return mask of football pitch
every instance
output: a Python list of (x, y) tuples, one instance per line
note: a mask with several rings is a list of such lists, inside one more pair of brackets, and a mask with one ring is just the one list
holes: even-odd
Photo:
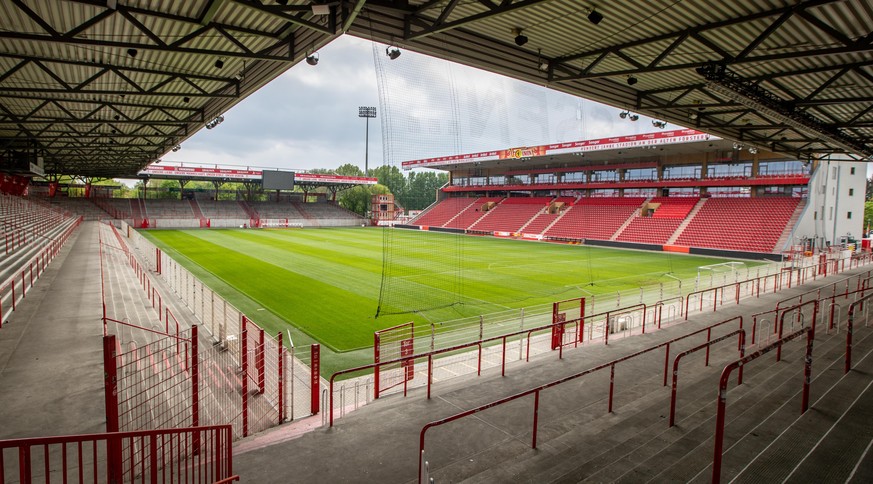
[(396, 252), (403, 253), (403, 243), (419, 249), (393, 261), (395, 265), (423, 263), (439, 248), (458, 243), (464, 245), (460, 265), (450, 275), (409, 270), (416, 276), (391, 280), (392, 291), (403, 294), (407, 286), (423, 309), (429, 307), (428, 294), (435, 298), (446, 291), (443, 279), (449, 276), (463, 280), (462, 303), (418, 313), (380, 315), (376, 318), (383, 267), (383, 229), (377, 228), (300, 229), (253, 230), (235, 229), (143, 231), (145, 235), (214, 290), (270, 332), (285, 331), (290, 326), (337, 352), (351, 351), (373, 345), (373, 331), (413, 320), (420, 325), (536, 305), (591, 294), (604, 294), (661, 282), (695, 278), (699, 266), (727, 262), (721, 259), (668, 253), (635, 251), (575, 245), (556, 244), (389, 229)]

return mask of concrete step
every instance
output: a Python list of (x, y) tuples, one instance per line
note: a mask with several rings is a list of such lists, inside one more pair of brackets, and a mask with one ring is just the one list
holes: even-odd
[[(669, 389), (663, 386), (663, 349), (632, 365), (628, 362), (617, 366), (614, 414), (606, 414), (609, 376), (607, 371), (585, 377), (578, 383), (569, 383), (549, 390), (548, 399), (544, 396), (541, 400), (538, 440), (540, 444), (537, 450), (530, 450), (530, 427), (524, 429), (526, 433), (512, 436), (517, 440), (524, 441), (528, 448), (528, 460), (511, 459), (503, 466), (495, 466), (481, 475), (471, 477), (470, 482), (504, 480), (523, 481), (556, 478), (568, 470), (559, 465), (554, 465), (554, 461), (565, 462), (572, 466), (578, 465), (579, 456), (593, 457), (608, 447), (618, 445), (637, 434), (639, 428), (651, 426), (664, 430), (669, 409)], [(682, 368), (683, 377), (699, 372), (714, 373), (715, 367), (704, 368), (702, 352), (696, 362), (693, 357), (688, 358)], [(738, 356), (733, 342), (712, 355), (712, 362), (733, 360)], [(457, 474), (433, 474), (455, 480), (469, 474), (469, 465)], [(547, 469), (531, 460), (552, 459)], [(656, 372), (646, 371), (646, 377), (638, 378), (643, 368), (659, 368)], [(680, 414), (693, 401), (683, 405), (680, 401)], [(551, 458), (566, 454), (566, 458)], [(587, 392), (579, 390), (592, 389)]]
[[(753, 479), (802, 480), (806, 482), (843, 482), (847, 480), (858, 462), (862, 459), (865, 449), (873, 435), (873, 421), (869, 417), (873, 411), (873, 383), (869, 380), (873, 371), (873, 345), (869, 336), (865, 341), (855, 344), (855, 367), (844, 377), (842, 364), (835, 365), (833, 378), (835, 382), (828, 392), (817, 399), (812, 398), (810, 410), (796, 420), (746, 466), (731, 475), (742, 481)], [(857, 351), (863, 347), (868, 350), (863, 353)]]
[[(693, 427), (695, 422), (702, 419), (712, 405), (713, 382), (724, 363), (737, 357), (735, 349), (721, 348), (713, 354), (713, 365), (706, 369), (696, 366), (703, 361), (693, 361), (693, 356), (683, 362), (677, 415), (679, 425), (673, 429), (666, 429), (669, 410), (669, 391), (660, 386), (662, 375), (657, 375), (654, 390), (616, 408), (614, 415), (605, 415), (606, 405), (602, 401), (599, 408), (588, 413), (587, 420), (569, 417), (560, 421), (567, 432), (548, 441), (543, 437), (550, 432), (540, 427), (540, 449), (534, 451), (528, 449), (527, 458), (512, 458), (504, 465), (498, 465), (469, 479), (470, 482), (491, 481), (511, 481), (518, 482), (566, 480), (575, 482), (590, 476), (595, 481), (609, 480), (622, 474), (643, 456), (641, 449), (654, 442), (665, 445), (683, 436), (683, 427)], [(731, 390), (733, 398), (744, 392), (750, 392), (760, 387), (767, 388), (779, 381), (784, 372), (795, 372), (783, 362), (783, 367), (776, 373), (758, 368), (767, 378), (746, 381), (743, 386)], [(786, 347), (784, 358), (787, 362), (792, 356), (791, 348)], [(625, 401), (624, 395), (616, 394), (616, 402)], [(595, 389), (600, 382), (592, 382)], [(620, 374), (615, 381), (622, 381)], [(608, 471), (598, 473), (602, 468)]]
[[(752, 392), (738, 397), (736, 390), (729, 389), (728, 423), (726, 427), (725, 448), (730, 448), (737, 440), (737, 435), (755, 434), (754, 445), (744, 446), (743, 453), (756, 453), (786, 425), (798, 416), (796, 409), (799, 405), (799, 394), (802, 378), (803, 343), (794, 343), (794, 351), (783, 354), (783, 367), (775, 376)], [(714, 399), (710, 399), (705, 418), (701, 419), (696, 426), (688, 428), (680, 440), (649, 458), (621, 476), (621, 480), (650, 479), (686, 480), (699, 476), (708, 480), (708, 469), (712, 459), (712, 444), (715, 408)], [(814, 376), (819, 384), (813, 384), (811, 394), (822, 391), (840, 360), (840, 337), (833, 337), (827, 342), (816, 342), (821, 351), (814, 355), (820, 363), (818, 370), (814, 365)], [(762, 374), (770, 371), (751, 363), (749, 375)], [(714, 389), (715, 380), (709, 383)], [(752, 458), (748, 454), (743, 459)], [(821, 362), (827, 365), (822, 369)], [(773, 358), (769, 355), (762, 358)]]

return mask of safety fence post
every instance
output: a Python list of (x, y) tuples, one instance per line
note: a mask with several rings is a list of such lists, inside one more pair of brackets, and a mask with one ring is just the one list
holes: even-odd
[(320, 346), (318, 343), (311, 345), (311, 355), (310, 359), (311, 371), (311, 377), (310, 381), (311, 391), (311, 406), (310, 410), (313, 415), (318, 414), (319, 409), (320, 385)]

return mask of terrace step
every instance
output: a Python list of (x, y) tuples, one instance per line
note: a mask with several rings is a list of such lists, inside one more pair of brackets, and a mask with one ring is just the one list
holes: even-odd
[[(574, 418), (561, 424), (570, 430), (550, 441), (541, 438), (540, 451), (529, 451), (530, 457), (526, 459), (514, 459), (502, 466), (495, 466), (470, 479), (474, 482), (512, 479), (516, 481), (567, 479), (575, 481), (586, 477), (596, 481), (611, 480), (627, 471), (628, 466), (639, 460), (646, 445), (656, 441), (656, 450), (665, 442), (686, 438), (681, 429), (689, 427), (701, 429), (711, 437), (711, 417), (707, 411), (712, 408), (713, 380), (717, 378), (719, 365), (698, 371), (696, 362), (688, 361), (683, 364), (678, 406), (678, 425), (673, 429), (666, 429), (670, 391), (660, 388), (632, 399), (632, 403), (616, 408), (614, 415), (603, 416), (603, 408), (583, 420)], [(785, 364), (776, 373), (755, 367), (755, 373), (768, 374), (767, 378), (751, 379), (748, 374), (743, 385), (731, 390), (732, 399), (731, 408), (735, 416), (742, 402), (751, 402), (745, 406), (758, 404), (756, 393), (768, 392), (785, 375), (801, 371), (795, 362)], [(791, 352), (787, 345), (782, 359), (799, 358), (802, 345), (796, 345)], [(736, 358), (735, 349), (722, 348), (712, 353), (715, 362), (719, 352), (731, 360)], [(540, 436), (550, 433), (544, 426), (540, 428)], [(616, 402), (624, 401), (625, 396), (617, 395)], [(592, 382), (593, 387), (598, 389), (602, 382)], [(652, 423), (652, 415), (661, 416)], [(796, 385), (790, 385), (791, 391), (796, 390)], [(700, 425), (694, 422), (706, 418)], [(615, 381), (623, 381), (620, 374)], [(731, 346), (727, 341), (720, 345)], [(641, 382), (636, 387), (647, 386)], [(659, 374), (654, 380), (662, 379)], [(768, 367), (777, 365), (771, 362)]]
[[(733, 459), (734, 466), (739, 461), (746, 462), (769, 441), (767, 436), (775, 435), (798, 416), (800, 382), (802, 381), (802, 365), (805, 344), (794, 342), (791, 354), (782, 353), (785, 366), (779, 373), (779, 378), (769, 378), (766, 384), (761, 385), (746, 397), (736, 398), (736, 389), (729, 389), (728, 423), (726, 427), (725, 448), (729, 449), (735, 441), (735, 435), (752, 435), (756, 437), (737, 450), (740, 454)], [(620, 480), (648, 479), (687, 480), (697, 477), (708, 479), (712, 460), (712, 443), (714, 423), (714, 402), (710, 396), (705, 417), (696, 426), (692, 427), (673, 444), (665, 448), (659, 445), (656, 453), (630, 470), (624, 469), (620, 476)], [(811, 389), (811, 395), (826, 391), (826, 385), (840, 368), (842, 345), (839, 336), (828, 340), (825, 356), (818, 354), (818, 361), (827, 365), (823, 371), (819, 364), (819, 372)], [(749, 373), (756, 373), (760, 370), (753, 362)], [(713, 379), (708, 383), (711, 389), (717, 384), (717, 379)], [(723, 468), (722, 477), (729, 478), (730, 472)], [(762, 358), (773, 359), (772, 353)], [(732, 462), (727, 456), (725, 462)]]
[[(873, 371), (873, 357), (869, 351), (865, 354), (856, 353), (853, 370), (842, 377), (843, 365), (837, 365), (837, 384), (818, 401), (812, 400), (812, 408), (784, 431), (750, 463), (735, 475), (744, 480), (752, 476), (758, 478), (783, 480), (800, 476), (808, 482), (838, 482), (847, 481), (854, 466), (861, 457), (861, 450), (873, 434), (873, 421), (869, 417), (873, 412), (873, 384), (870, 380), (870, 375)], [(856, 350), (862, 346), (869, 348), (870, 344), (855, 345)]]

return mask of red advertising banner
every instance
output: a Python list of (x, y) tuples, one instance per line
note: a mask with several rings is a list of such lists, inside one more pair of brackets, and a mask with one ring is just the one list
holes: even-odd
[(414, 168), (440, 166), (476, 161), (480, 161), (504, 159), (513, 159), (566, 153), (591, 151), (692, 142), (718, 138), (693, 129), (684, 129), (597, 139), (501, 150), (432, 158), (402, 162), (402, 168), (406, 170)]
[[(138, 172), (140, 176), (189, 178), (251, 180), (262, 180), (262, 170), (214, 168), (210, 167), (192, 167), (169, 165), (151, 165)], [(360, 177), (324, 174), (294, 173), (295, 183), (326, 184), (373, 185), (378, 184), (378, 179), (373, 177)]]

